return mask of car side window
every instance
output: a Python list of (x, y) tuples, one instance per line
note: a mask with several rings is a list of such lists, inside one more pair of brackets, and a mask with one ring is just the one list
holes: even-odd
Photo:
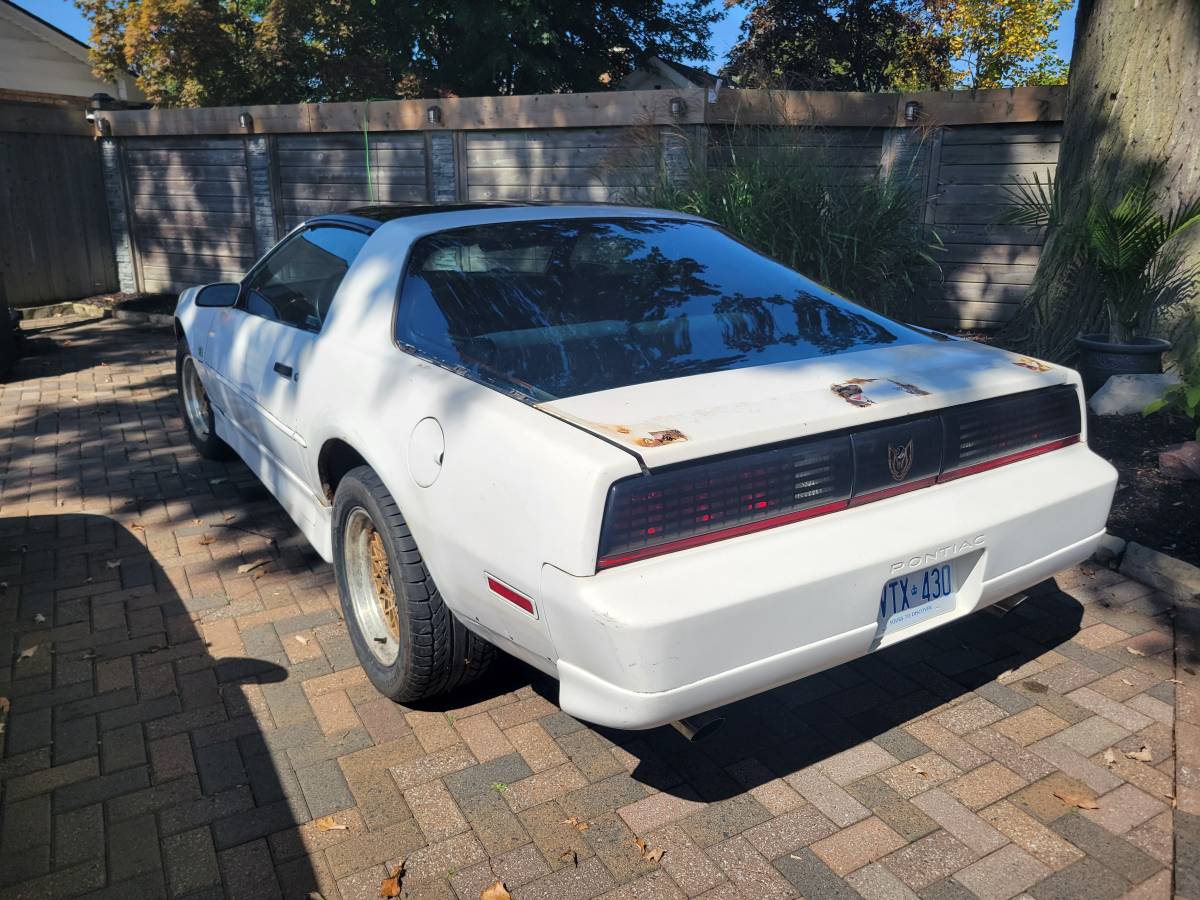
[(340, 226), (318, 226), (299, 232), (268, 257), (246, 282), (241, 304), (249, 313), (311, 331), (319, 331), (328, 314), (335, 293), (350, 266), (370, 235)]

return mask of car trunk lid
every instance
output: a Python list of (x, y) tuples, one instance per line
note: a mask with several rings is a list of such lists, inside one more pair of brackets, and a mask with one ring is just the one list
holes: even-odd
[(1071, 370), (964, 340), (948, 339), (938, 343), (886, 347), (780, 364), (736, 369), (622, 387), (539, 403), (537, 408), (633, 452), (651, 468), (927, 412), (969, 402), (1065, 383), (1075, 378)]

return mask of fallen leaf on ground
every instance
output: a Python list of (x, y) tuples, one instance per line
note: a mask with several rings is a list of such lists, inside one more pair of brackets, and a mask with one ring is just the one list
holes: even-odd
[(1182, 685), (1183, 683), (1180, 679), (1171, 678), (1173, 679), (1168, 679), (1168, 683), (1179, 685)]
[(224, 521), (230, 521), (236, 518), (236, 514), (231, 513), (223, 515)]
[(1106, 766), (1110, 768), (1116, 764), (1117, 760), (1116, 756), (1112, 748), (1108, 748), (1104, 753), (1104, 759)]
[(85, 661), (96, 658), (96, 654), (93, 650), (88, 650), (83, 652), (80, 659)]
[(560, 824), (567, 824), (582, 832), (587, 830), (591, 827), (589, 823), (579, 821), (578, 817), (573, 816), (564, 821)]
[(1127, 685), (1128, 686), (1135, 686), (1135, 684), (1131, 681), (1127, 679), (1123, 678), (1121, 680), (1123, 684)]
[(224, 477), (216, 477), (218, 478), (213, 478), (209, 480), (210, 484), (218, 485), (228, 480)]
[(380, 898), (395, 898), (400, 896), (402, 889), (401, 884), (404, 874), (405, 865), (403, 862), (394, 869), (390, 875), (381, 882), (379, 892)]
[(106, 563), (107, 568), (112, 569), (118, 568), (122, 562), (119, 558), (116, 560), (108, 560)]
[(304, 645), (310, 644), (310, 639), (298, 634), (294, 636), (295, 640)]
[(1150, 762), (1153, 758), (1150, 746), (1143, 744), (1139, 750), (1125, 752), (1126, 758), (1146, 762)]
[(481, 891), (480, 900), (511, 900), (511, 895), (507, 889), (503, 881), (497, 881)]
[(46, 618), (42, 613), (38, 613), (34, 615), (33, 620), (36, 623), (42, 623), (46, 622)]
[(130, 524), (130, 528), (134, 530), (144, 530), (145, 526), (139, 523), (135, 522)]
[(243, 564), (237, 567), (237, 574), (246, 574), (266, 564), (269, 561), (265, 559)]
[(1065, 790), (1061, 791), (1055, 791), (1054, 795), (1067, 805), (1071, 807), (1088, 810), (1096, 810), (1100, 808), (1093, 798), (1072, 791)]
[(27, 648), (20, 653), (18, 658), (19, 660), (32, 658), (36, 653), (40, 645), (36, 644)]
[(1128, 653), (1137, 657), (1145, 657), (1146, 655), (1144, 652), (1133, 647), (1127, 646), (1125, 648)]
[(333, 815), (327, 815), (314, 820), (315, 824), (320, 832), (339, 831), (349, 831), (348, 826), (338, 823), (335, 819)]
[(632, 842), (639, 852), (643, 860), (651, 862), (658, 862), (666, 851), (656, 847), (652, 848), (647, 842), (640, 838), (637, 838)]
[(576, 851), (572, 850), (566, 850), (559, 854), (559, 861), (568, 862), (578, 868), (578, 857)]
[(197, 526), (200, 525), (204, 524), (202, 519), (198, 518), (196, 518), (192, 520), (192, 524)]
[(198, 543), (206, 546), (215, 543), (215, 538), (210, 535), (206, 535), (201, 538)]
[(915, 764), (910, 764), (910, 767), (914, 773), (923, 778), (927, 779), (931, 777), (928, 771)]

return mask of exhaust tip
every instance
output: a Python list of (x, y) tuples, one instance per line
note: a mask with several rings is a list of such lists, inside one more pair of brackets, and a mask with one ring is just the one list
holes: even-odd
[(987, 612), (992, 615), (999, 618), (1005, 616), (1026, 600), (1028, 599), (1028, 594), (1023, 593), (1016, 594), (998, 601), (987, 608)]
[(724, 723), (724, 717), (712, 712), (707, 712), (671, 722), (671, 726), (690, 742), (697, 743), (709, 738), (719, 730)]

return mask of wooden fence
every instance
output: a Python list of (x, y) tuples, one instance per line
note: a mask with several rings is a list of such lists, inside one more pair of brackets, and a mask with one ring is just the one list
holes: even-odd
[(107, 211), (102, 200), (105, 188), (97, 145), (81, 105), (59, 105), (0, 103), (0, 273), (10, 306), (21, 307), (79, 298), (116, 290), (118, 283)]
[[(1041, 245), (1037, 233), (995, 225), (1015, 178), (1054, 171), (1066, 89), (1022, 88), (1012, 90), (901, 95), (807, 92), (720, 91), (659, 91), (182, 110), (109, 111), (98, 124), (121, 288), (173, 292), (188, 284), (236, 278), (280, 237), (306, 217), (368, 203), (443, 203), (492, 200), (617, 201), (630, 200), (636, 186), (656, 177), (683, 178), (690, 160), (715, 165), (728, 140), (761, 133), (765, 124), (777, 135), (794, 128), (797, 146), (824, 145), (836, 162), (869, 173), (902, 165), (921, 187), (922, 205), (914, 213), (944, 241), (943, 280), (930, 288), (923, 320), (938, 327), (992, 327), (1007, 320), (1033, 276)], [(915, 117), (906, 119), (906, 107), (916, 102)]]

